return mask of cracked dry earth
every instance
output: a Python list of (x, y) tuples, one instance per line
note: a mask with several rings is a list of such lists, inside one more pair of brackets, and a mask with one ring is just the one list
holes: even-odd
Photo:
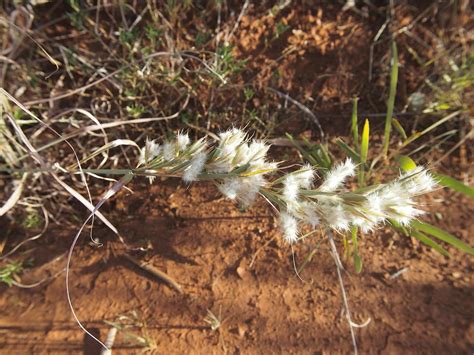
[[(104, 210), (130, 243), (149, 248), (147, 252), (136, 256), (168, 274), (183, 287), (183, 295), (120, 257), (122, 245), (105, 229), (97, 227), (94, 234), (105, 244), (103, 248), (91, 247), (85, 234), (75, 253), (71, 276), (72, 296), (79, 317), (90, 331), (104, 339), (110, 327), (104, 320), (121, 323), (120, 316), (136, 314), (135, 326), (118, 332), (113, 353), (140, 353), (143, 349), (131, 334), (148, 336), (156, 342), (153, 352), (170, 354), (273, 353), (347, 353), (352, 351), (349, 329), (341, 308), (341, 296), (334, 263), (325, 240), (312, 260), (301, 273), (304, 283), (294, 273), (290, 248), (280, 240), (271, 210), (262, 201), (250, 210), (240, 211), (230, 202), (221, 198), (212, 184), (201, 183), (188, 187), (178, 182), (162, 180), (153, 185), (133, 184), (134, 195), (123, 190)], [(361, 274), (355, 274), (349, 258), (345, 262), (348, 272), (344, 277), (354, 319), (361, 324), (370, 318), (370, 325), (356, 331), (361, 353), (469, 353), (474, 345), (472, 258), (452, 250), (453, 258), (447, 259), (403, 236), (387, 230), (360, 240), (364, 268)], [(99, 349), (75, 324), (67, 305), (63, 274), (44, 286), (28, 290), (1, 286), (0, 308), (1, 353), (98, 353)], [(445, 218), (435, 223), (467, 241), (472, 237), (474, 205), (458, 195), (439, 190), (429, 200)], [(63, 255), (75, 233), (75, 229), (56, 229), (49, 232), (48, 240), (54, 238), (55, 243), (43, 243), (33, 251), (38, 264), (28, 275), (33, 279), (60, 269), (64, 264)], [(296, 262), (300, 264), (322, 236), (318, 235), (297, 245), (295, 249)], [(204, 320), (208, 309), (221, 318), (223, 324), (213, 332)]]

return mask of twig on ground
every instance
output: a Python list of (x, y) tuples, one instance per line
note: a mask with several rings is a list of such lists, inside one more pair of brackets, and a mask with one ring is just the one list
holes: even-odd
[(112, 347), (114, 343), (116, 336), (117, 332), (117, 328), (116, 327), (112, 327), (109, 331), (106, 338), (105, 343), (108, 349), (102, 349), (101, 353), (99, 354), (104, 355), (111, 355), (112, 353)]
[(267, 87), (268, 90), (278, 95), (279, 96), (284, 98), (294, 104), (309, 116), (311, 117), (311, 121), (316, 125), (320, 133), (322, 141), (323, 140), (325, 140), (325, 135), (321, 125), (318, 118), (316, 116), (310, 109), (298, 101), (289, 96), (289, 95), (270, 87)]
[(171, 277), (165, 273), (159, 270), (155, 267), (145, 262), (141, 261), (130, 255), (125, 253), (123, 257), (138, 267), (155, 276), (165, 282), (180, 293), (182, 294), (184, 293), (181, 286)]

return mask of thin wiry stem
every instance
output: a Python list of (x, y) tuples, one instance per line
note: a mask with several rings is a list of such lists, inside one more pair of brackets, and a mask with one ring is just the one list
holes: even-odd
[(303, 282), (305, 282), (302, 278), (299, 273), (296, 265), (295, 254), (293, 244), (291, 244), (291, 248), (292, 256), (293, 266), (296, 276)]
[(103, 204), (126, 184), (133, 175), (128, 175), (119, 181), (118, 181), (111, 187), (94, 208), (88, 218), (84, 222), (75, 237), (70, 247), (67, 258), (66, 269), (66, 275), (65, 279), (66, 285), (66, 293), (69, 306), (75, 320), (83, 331), (100, 344), (103, 348), (108, 350), (107, 346), (92, 334), (83, 326), (75, 312), (70, 293), (69, 280), (70, 265), (72, 257), (72, 254), (79, 238), (84, 228), (87, 224), (95, 215)]
[(349, 325), (352, 341), (354, 349), (354, 354), (357, 355), (358, 351), (357, 343), (353, 326), (354, 322), (352, 322), (350, 311), (346, 294), (342, 277), (341, 270), (342, 265), (333, 238), (332, 233), (328, 228), (327, 233), (331, 250), (331, 254), (335, 262), (342, 296), (344, 306), (347, 320)]

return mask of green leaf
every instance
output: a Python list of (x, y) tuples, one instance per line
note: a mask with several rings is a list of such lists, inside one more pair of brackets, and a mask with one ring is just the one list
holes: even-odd
[(359, 138), (357, 120), (358, 120), (357, 115), (357, 110), (358, 98), (354, 98), (353, 103), (353, 108), (351, 122), (351, 130), (353, 134), (354, 144), (356, 148), (357, 150), (358, 148), (359, 142)]
[(407, 135), (405, 131), (398, 120), (395, 118), (393, 118), (392, 121), (392, 123), (395, 128), (401, 136), (402, 136), (403, 140), (407, 140)]
[(354, 225), (351, 230), (352, 240), (354, 249), (353, 254), (354, 265), (356, 273), (360, 273), (362, 269), (362, 260), (359, 255), (358, 248), (358, 243), (357, 236), (358, 228)]
[(370, 127), (368, 119), (366, 119), (364, 125), (362, 133), (360, 152), (361, 160), (362, 163), (359, 167), (359, 172), (358, 177), (360, 186), (364, 186), (365, 182), (365, 164), (367, 161), (368, 149), (369, 145)]
[(402, 170), (405, 172), (411, 171), (417, 167), (416, 163), (409, 157), (407, 156), (402, 155), (397, 158), (397, 162), (398, 162)]
[(332, 162), (326, 147), (322, 144), (313, 144), (308, 141), (307, 138), (303, 137), (303, 141), (309, 151), (309, 156), (310, 154), (311, 158), (317, 161), (317, 165), (321, 166), (323, 168), (327, 169), (331, 168), (332, 164)]
[(340, 138), (335, 142), (344, 150), (345, 153), (355, 161), (358, 163), (361, 163), (361, 159), (358, 153), (356, 152)]
[[(328, 151), (326, 147), (322, 144), (317, 144), (315, 148), (312, 151), (313, 157), (315, 155), (316, 155), (321, 163), (321, 166), (327, 169), (330, 169), (332, 165), (332, 161)], [(313, 152), (314, 150), (315, 152), (314, 154)]]
[(318, 161), (314, 159), (309, 151), (301, 146), (293, 137), (291, 134), (287, 133), (286, 134), (287, 138), (288, 138), (295, 148), (303, 155), (304, 159), (310, 163), (311, 165), (316, 166), (314, 165), (319, 165)]
[(451, 177), (444, 175), (436, 173), (433, 173), (433, 175), (439, 183), (439, 184), (443, 186), (448, 187), (454, 190), (462, 193), (470, 197), (474, 197), (474, 188), (471, 187), (466, 185), (459, 181)]
[(453, 235), (443, 230), (429, 224), (415, 220), (410, 224), (415, 229), (428, 234), (453, 246), (471, 255), (474, 255), (474, 249)]
[(361, 157), (361, 161), (366, 164), (368, 151), (369, 141), (370, 127), (368, 119), (366, 119), (364, 125), (362, 135), (361, 147), (361, 151), (360, 155)]
[(445, 256), (450, 257), (450, 254), (440, 245), (434, 241), (424, 234), (418, 231), (419, 230), (412, 229), (410, 235), (413, 237), (417, 239), (421, 242), (425, 244), (439, 252), (441, 254)]
[(388, 220), (394, 227), (396, 229), (400, 231), (406, 236), (410, 236), (410, 234), (406, 228), (402, 225), (393, 219), (388, 219)]
[(392, 43), (392, 67), (390, 79), (389, 97), (387, 103), (387, 110), (385, 122), (383, 152), (385, 157), (387, 156), (390, 138), (390, 131), (392, 123), (393, 112), (395, 103), (396, 92), (398, 79), (398, 53), (397, 46), (395, 40)]

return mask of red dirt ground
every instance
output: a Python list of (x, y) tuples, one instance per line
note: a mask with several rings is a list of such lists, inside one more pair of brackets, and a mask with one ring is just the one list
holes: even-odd
[[(106, 243), (102, 249), (82, 244), (75, 253), (71, 277), (72, 295), (78, 315), (87, 327), (104, 339), (109, 327), (102, 320), (115, 321), (119, 316), (135, 310), (146, 323), (149, 335), (157, 341), (156, 352), (177, 354), (188, 353), (344, 353), (352, 351), (348, 326), (342, 312), (340, 291), (333, 260), (329, 254), (327, 242), (323, 242), (318, 253), (302, 272), (303, 283), (293, 271), (291, 251), (277, 238), (269, 242), (278, 232), (270, 210), (263, 204), (241, 213), (230, 202), (220, 199), (214, 187), (203, 183), (189, 188), (176, 182), (167, 181), (148, 186), (136, 184), (134, 195), (123, 193), (116, 202), (112, 220), (134, 246), (150, 246), (143, 258), (152, 265), (166, 272), (182, 285), (184, 294), (179, 293), (131, 264), (120, 256), (119, 244), (108, 231), (97, 229), (94, 235)], [(354, 318), (359, 324), (370, 318), (370, 325), (356, 332), (361, 353), (468, 353), (474, 345), (474, 318), (472, 262), (466, 255), (453, 251), (454, 258), (448, 259), (388, 230), (377, 237), (372, 235), (360, 242), (364, 266), (362, 274), (354, 274), (349, 262), (345, 281)], [(95, 344), (87, 340), (72, 319), (66, 302), (64, 278), (59, 277), (45, 286), (31, 290), (2, 287), (0, 321), (2, 353), (18, 353), (75, 352), (87, 349), (86, 353), (94, 353)], [(474, 205), (454, 194), (441, 191), (429, 201), (445, 219), (436, 223), (466, 240), (472, 237)], [(57, 242), (33, 251), (39, 260), (46, 255), (52, 260), (66, 251), (74, 231), (53, 230), (48, 234)], [(120, 330), (114, 347), (117, 353), (137, 353), (140, 348)], [(64, 260), (46, 261), (32, 271), (31, 279), (61, 269)], [(204, 320), (208, 309), (223, 318), (222, 326), (216, 331), (210, 330)], [(297, 263), (301, 262), (320, 235), (297, 246), (295, 252)], [(406, 271), (394, 279), (389, 276), (402, 269)], [(248, 266), (259, 249), (253, 267)], [(127, 331), (140, 334), (138, 327)], [(113, 242), (115, 252), (110, 253)]]
[[(325, 239), (316, 255), (301, 273), (304, 282), (295, 275), (291, 250), (281, 240), (271, 210), (262, 201), (250, 210), (241, 212), (230, 202), (222, 198), (211, 184), (201, 183), (188, 187), (176, 181), (164, 180), (149, 185), (137, 182), (131, 185), (134, 195), (124, 192), (102, 209), (131, 245), (149, 249), (135, 256), (172, 276), (183, 288), (182, 295), (121, 257), (121, 243), (104, 227), (95, 227), (94, 234), (104, 245), (101, 249), (87, 242), (86, 232), (74, 253), (71, 278), (71, 294), (78, 315), (88, 329), (103, 340), (110, 328), (103, 320), (120, 323), (119, 317), (136, 312), (142, 325), (118, 332), (113, 353), (140, 353), (143, 349), (129, 334), (141, 335), (144, 328), (157, 345), (150, 351), (165, 354), (349, 353), (353, 350), (349, 330), (343, 310), (336, 270)], [(347, 134), (352, 97), (359, 96), (361, 112), (384, 113), (389, 59), (388, 42), (375, 48), (374, 81), (368, 82), (368, 55), (371, 43), (384, 18), (362, 18), (350, 12), (341, 12), (339, 5), (304, 3), (282, 12), (279, 22), (291, 25), (291, 30), (274, 40), (274, 24), (266, 3), (259, 8), (250, 7), (236, 34), (236, 54), (248, 62), (241, 81), (263, 89), (272, 86), (297, 98), (316, 113), (329, 137)], [(474, 346), (473, 258), (450, 248), (453, 257), (448, 259), (410, 239), (387, 229), (360, 240), (360, 251), (364, 266), (361, 274), (355, 274), (350, 259), (344, 260), (347, 270), (344, 279), (354, 320), (359, 323), (371, 320), (367, 327), (355, 331), (361, 353), (413, 353), (446, 354), (472, 353)], [(0, 354), (78, 353), (95, 354), (101, 349), (77, 327), (68, 308), (63, 274), (43, 286), (28, 290), (0, 285)], [(24, 256), (34, 257), (35, 267), (24, 271), (22, 282), (29, 283), (60, 271), (64, 266), (64, 257), (80, 222), (65, 227), (53, 226), (39, 243), (27, 248)], [(473, 245), (474, 202), (452, 192), (439, 191), (426, 201), (439, 216), (436, 220), (430, 214), (425, 218)], [(416, 90), (426, 74), (416, 67), (399, 41), (401, 67), (397, 105), (402, 108), (408, 94)], [(318, 139), (317, 130), (304, 120), (299, 112), (277, 124), (275, 134), (308, 132)], [(238, 95), (230, 97), (226, 91), (210, 94), (217, 103), (216, 109), (241, 106)], [(323, 235), (318, 235), (295, 246), (295, 256), (298, 266)], [(204, 320), (209, 309), (224, 320), (219, 330), (212, 331)], [(410, 23), (423, 9), (401, 15), (401, 24)], [(260, 108), (267, 98), (256, 95), (249, 108)], [(383, 116), (371, 119), (371, 127), (381, 127)], [(98, 60), (108, 60), (108, 53), (97, 53)], [(25, 232), (11, 232), (23, 240)]]

